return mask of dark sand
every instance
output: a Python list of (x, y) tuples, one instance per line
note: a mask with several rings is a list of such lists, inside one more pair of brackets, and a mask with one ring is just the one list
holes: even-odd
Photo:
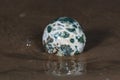
[[(120, 80), (120, 0), (0, 0), (0, 80)], [(86, 60), (87, 64), (87, 72), (86, 74), (81, 76), (65, 77), (57, 77), (46, 75), (44, 72), (44, 68), (43, 64), (47, 61), (45, 56), (42, 55), (44, 50), (43, 50), (41, 42), (41, 38), (43, 31), (45, 27), (49, 22), (51, 20), (60, 16), (66, 16), (74, 18), (79, 21), (82, 25), (85, 31), (87, 38), (87, 42), (85, 50), (82, 55), (79, 55), (79, 59), (80, 58), (84, 56)], [(27, 42), (30, 42), (31, 46), (30, 47), (26, 47)]]

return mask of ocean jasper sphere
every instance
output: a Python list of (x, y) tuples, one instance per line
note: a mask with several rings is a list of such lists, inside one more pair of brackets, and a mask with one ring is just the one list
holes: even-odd
[(83, 50), (86, 42), (86, 37), (79, 23), (75, 20), (71, 18), (65, 17), (62, 17), (58, 18), (54, 20), (50, 23), (48, 24), (44, 30), (42, 41), (45, 48), (47, 52), (47, 53), (52, 54), (54, 54), (58, 56), (71, 56), (80, 54)]

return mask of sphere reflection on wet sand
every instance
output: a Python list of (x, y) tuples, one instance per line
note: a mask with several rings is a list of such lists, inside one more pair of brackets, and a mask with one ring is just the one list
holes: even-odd
[(63, 57), (65, 58), (61, 57), (53, 58), (54, 57), (49, 57), (48, 61), (45, 63), (45, 72), (50, 75), (61, 76), (73, 76), (82, 75), (86, 73), (86, 61), (82, 59), (74, 57)]

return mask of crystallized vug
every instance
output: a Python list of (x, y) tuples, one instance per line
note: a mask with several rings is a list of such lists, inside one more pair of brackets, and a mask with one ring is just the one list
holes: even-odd
[(59, 18), (58, 18), (54, 20), (46, 26), (45, 30), (44, 31), (42, 41), (43, 39), (43, 45), (44, 45), (47, 52), (51, 54), (56, 54), (58, 56), (70, 56), (77, 55), (83, 51), (86, 41), (86, 37), (79, 23), (75, 20), (71, 18), (65, 17), (61, 17)]

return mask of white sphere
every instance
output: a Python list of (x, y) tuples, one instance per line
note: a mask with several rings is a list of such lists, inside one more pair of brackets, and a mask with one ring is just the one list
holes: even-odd
[(42, 39), (43, 43), (43, 45), (44, 45), (47, 52), (47, 53), (52, 54), (56, 54), (58, 56), (71, 56), (76, 55), (82, 52), (84, 48), (86, 41), (86, 37), (79, 23), (75, 20), (71, 18), (65, 17), (61, 17), (59, 18), (58, 18), (54, 20), (46, 26), (45, 30), (44, 31)]

